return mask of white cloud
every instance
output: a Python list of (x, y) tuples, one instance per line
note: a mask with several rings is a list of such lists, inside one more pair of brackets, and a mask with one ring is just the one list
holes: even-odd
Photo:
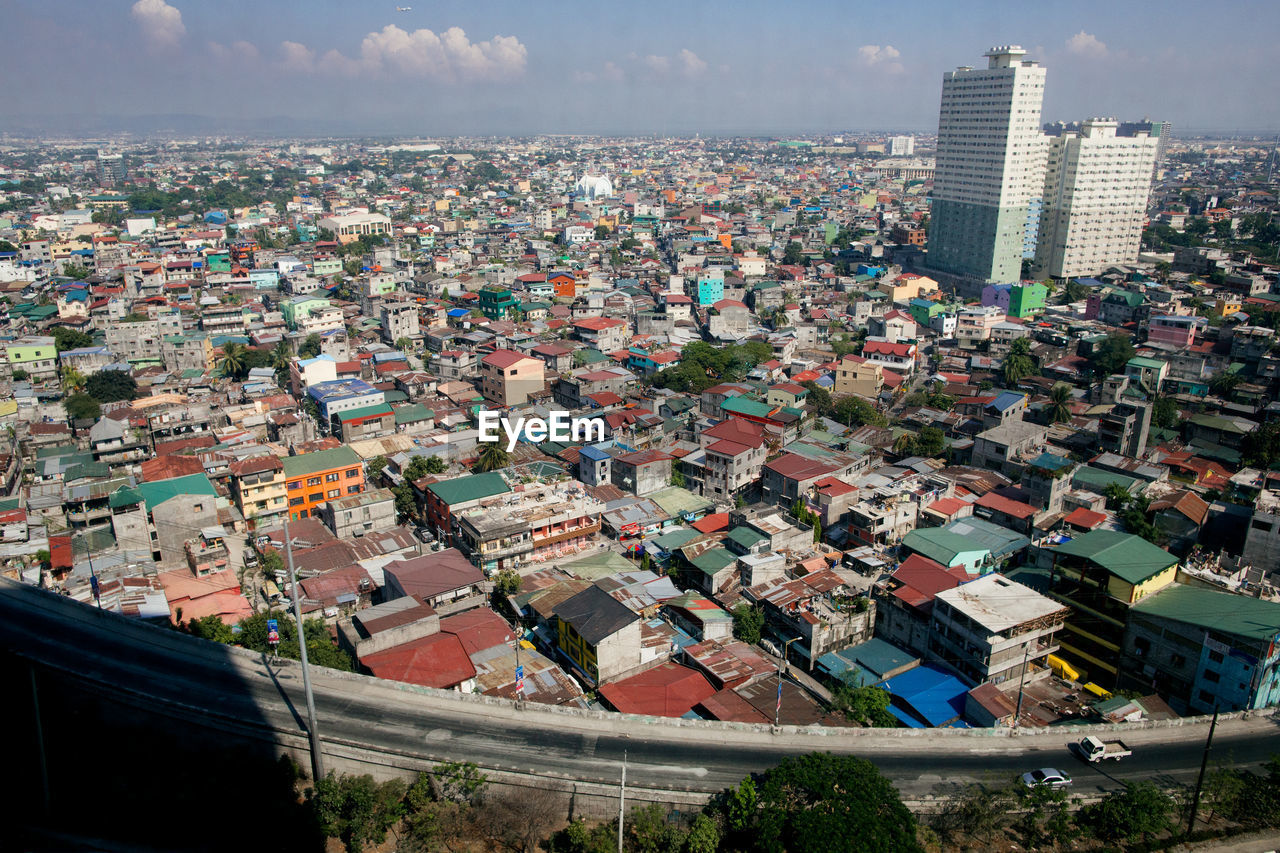
[(131, 6), (131, 15), (139, 24), (147, 40), (157, 47), (168, 48), (176, 47), (187, 32), (180, 11), (163, 0), (138, 0)]
[(1095, 36), (1082, 30), (1066, 40), (1066, 48), (1068, 52), (1076, 55), (1095, 58), (1104, 56), (1108, 53), (1107, 45)]
[(282, 42), (285, 69), (299, 72), (319, 72), (355, 76), (384, 74), (413, 77), (428, 77), (447, 82), (505, 79), (523, 73), (527, 60), (527, 49), (516, 37), (496, 36), (486, 41), (472, 42), (461, 28), (453, 27), (439, 34), (424, 28), (410, 32), (394, 25), (388, 25), (381, 30), (367, 34), (362, 41), (358, 57), (349, 57), (336, 50), (329, 50), (317, 59), (315, 50), (296, 42)]
[(683, 48), (673, 57), (662, 55), (649, 54), (640, 59), (641, 64), (657, 75), (666, 75), (673, 72), (686, 77), (695, 77), (706, 71), (709, 64), (691, 50)]
[(236, 61), (245, 63), (257, 61), (260, 55), (258, 48), (247, 41), (239, 40), (228, 46), (212, 40), (208, 44), (210, 52), (218, 59), (225, 61)]
[(315, 52), (305, 45), (294, 41), (285, 41), (281, 43), (282, 65), (286, 70), (298, 72), (310, 72), (315, 70)]
[(698, 57), (695, 53), (686, 48), (681, 50), (678, 56), (679, 63), (684, 74), (688, 76), (695, 76), (706, 70), (708, 66), (707, 62)]
[(613, 81), (621, 81), (625, 75), (622, 69), (612, 61), (606, 61), (600, 75), (605, 79)]
[(900, 57), (899, 50), (890, 45), (863, 45), (858, 50), (858, 55), (861, 62), (867, 66), (876, 66), (895, 67), (900, 70), (902, 66), (894, 61)]
[(669, 57), (651, 54), (644, 57), (642, 61), (648, 68), (656, 73), (663, 74), (667, 73), (670, 69), (670, 62)]

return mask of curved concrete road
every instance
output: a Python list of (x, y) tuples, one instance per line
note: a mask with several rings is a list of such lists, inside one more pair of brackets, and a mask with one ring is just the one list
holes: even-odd
[[(521, 709), (506, 701), (426, 689), (321, 669), (312, 669), (319, 726), (331, 766), (410, 769), (429, 761), (471, 761), (489, 770), (528, 774), (548, 781), (616, 786), (624, 748), (628, 755), (628, 785), (660, 791), (714, 792), (776, 764), (784, 755), (822, 749), (862, 756), (876, 763), (910, 800), (923, 800), (969, 782), (1006, 783), (1026, 770), (1044, 766), (1061, 766), (1076, 778), (1075, 793), (1095, 794), (1140, 777), (1171, 785), (1192, 783), (1199, 768), (1207, 725), (1200, 721), (1169, 725), (1058, 728), (1013, 736), (990, 730), (903, 730), (783, 728), (648, 718), (532, 706)], [(257, 654), (208, 642), (101, 611), (26, 585), (0, 580), (0, 649), (72, 676), (90, 689), (211, 727), (256, 734), (296, 748), (304, 744), (304, 705), (299, 667), (289, 660), (271, 666)], [(1280, 751), (1280, 717), (1259, 713), (1219, 721), (1213, 758), (1251, 766)], [(1136, 749), (1133, 757), (1102, 767), (1089, 766), (1068, 754), (1067, 744), (1090, 730), (1120, 735)]]

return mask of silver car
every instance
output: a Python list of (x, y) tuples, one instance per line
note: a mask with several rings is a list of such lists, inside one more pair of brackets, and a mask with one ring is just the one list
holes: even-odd
[(1072, 785), (1072, 779), (1066, 772), (1053, 768), (1041, 768), (1021, 775), (1022, 781), (1027, 788), (1037, 788), (1041, 787), (1056, 788), (1065, 788)]

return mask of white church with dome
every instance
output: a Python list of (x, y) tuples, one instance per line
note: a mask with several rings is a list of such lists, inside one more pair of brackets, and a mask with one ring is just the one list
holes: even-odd
[(613, 186), (609, 178), (603, 175), (597, 176), (588, 173), (583, 175), (576, 185), (575, 190), (578, 196), (591, 200), (613, 197)]

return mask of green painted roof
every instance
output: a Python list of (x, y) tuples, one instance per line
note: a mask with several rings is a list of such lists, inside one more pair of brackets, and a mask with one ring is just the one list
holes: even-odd
[(470, 475), (430, 484), (427, 488), (448, 506), (452, 506), (500, 494), (505, 494), (511, 491), (500, 474), (495, 471), (480, 474)]
[(1117, 483), (1127, 490), (1132, 491), (1134, 484), (1138, 482), (1137, 478), (1085, 465), (1077, 469), (1072, 478), (1072, 486), (1079, 488), (1084, 488), (1101, 494), (1111, 483)]
[(391, 407), (384, 402), (341, 412), (336, 415), (339, 420), (343, 422), (354, 420), (360, 418), (374, 416), (383, 416), (389, 414), (393, 414)]
[(360, 465), (360, 457), (348, 446), (341, 447), (294, 456), (289, 456), (282, 459), (284, 473), (287, 479), (306, 475), (335, 468)]
[(1280, 603), (1273, 602), (1211, 589), (1175, 584), (1137, 603), (1135, 609), (1147, 614), (1227, 634), (1232, 634), (1258, 641), (1268, 641), (1280, 634)]
[(726, 535), (726, 540), (730, 541), (739, 546), (739, 548), (745, 552), (749, 551), (755, 545), (761, 542), (768, 540), (768, 537), (753, 529), (745, 526), (737, 526)]
[(201, 473), (155, 482), (140, 483), (136, 488), (141, 494), (149, 511), (173, 498), (183, 495), (216, 497), (216, 493), (207, 476)]
[(661, 535), (650, 540), (653, 544), (665, 551), (670, 552), (679, 548), (702, 535), (697, 530), (677, 529)]
[(1109, 530), (1094, 530), (1054, 548), (1057, 553), (1090, 560), (1112, 574), (1131, 584), (1138, 584), (1177, 564), (1177, 558), (1155, 545), (1135, 535)]
[(1154, 369), (1159, 369), (1167, 366), (1167, 363), (1161, 360), (1139, 356), (1131, 358), (1126, 362), (1126, 366), (1133, 366), (1141, 368)]
[(1191, 423), (1225, 432), (1241, 435), (1248, 433), (1250, 430), (1243, 427), (1234, 419), (1208, 414), (1194, 414), (1188, 419)]
[(631, 571), (636, 568), (635, 564), (623, 557), (615, 551), (605, 549), (581, 558), (560, 564), (560, 568), (572, 575), (586, 580), (593, 581), (624, 571)]
[(691, 564), (705, 574), (711, 576), (737, 561), (736, 556), (723, 548), (715, 548), (707, 551), (690, 560)]
[(924, 528), (911, 531), (901, 541), (906, 547), (940, 563), (944, 566), (950, 566), (959, 555), (972, 552), (989, 553), (987, 549), (959, 534), (939, 528)]
[(122, 486), (110, 495), (108, 500), (109, 506), (113, 509), (125, 506), (131, 506), (144, 502), (144, 497), (141, 491), (134, 487), (126, 486)]
[(395, 423), (399, 425), (407, 423), (413, 423), (425, 420), (430, 420), (434, 418), (434, 414), (432, 410), (426, 406), (421, 404), (413, 404), (399, 407), (394, 410), (395, 418)]
[(768, 416), (773, 410), (773, 406), (740, 396), (727, 398), (720, 406), (725, 411), (763, 418)]

